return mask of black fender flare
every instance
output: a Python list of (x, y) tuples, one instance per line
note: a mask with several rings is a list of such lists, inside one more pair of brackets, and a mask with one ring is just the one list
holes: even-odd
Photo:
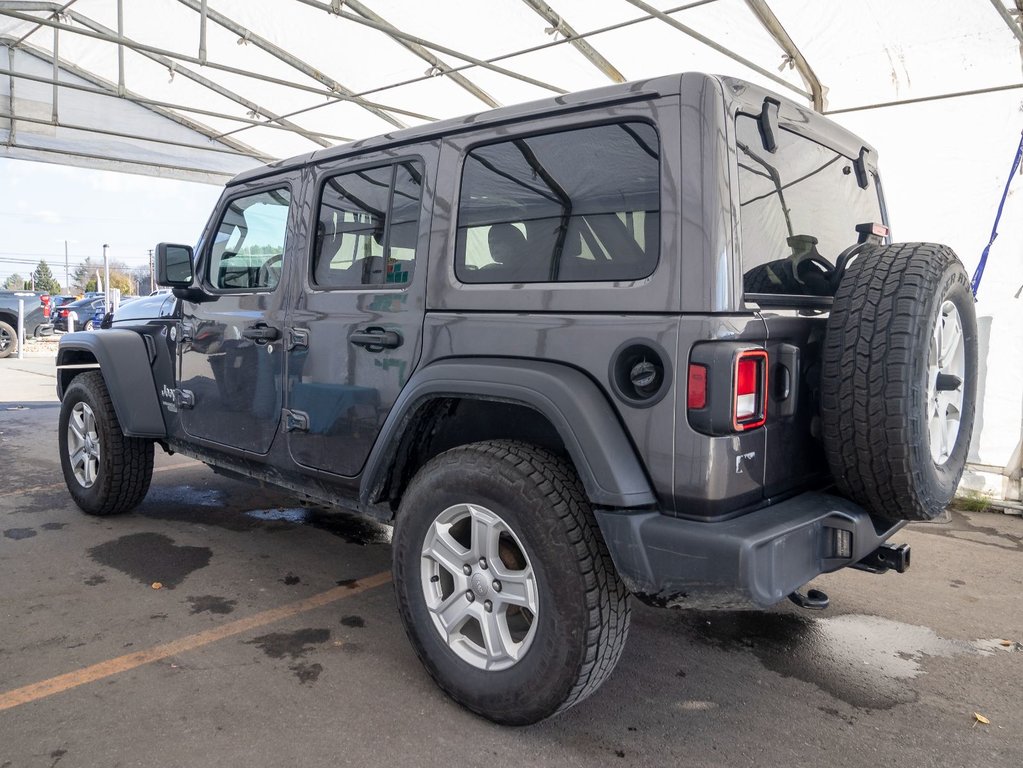
[(150, 352), (141, 335), (133, 331), (121, 329), (107, 329), (99, 332), (79, 332), (67, 334), (60, 341), (57, 358), (57, 384), (58, 396), (62, 401), (64, 394), (64, 378), (61, 374), (61, 365), (74, 365), (82, 358), (74, 353), (86, 352), (96, 360), (111, 398), (121, 429), (127, 437), (166, 438), (166, 427), (152, 372)]
[(386, 477), (403, 433), (420, 407), (434, 398), (455, 396), (517, 403), (534, 409), (547, 418), (558, 432), (577, 471), (589, 499), (596, 505), (619, 508), (654, 505), (657, 499), (625, 430), (604, 394), (593, 380), (578, 370), (559, 363), (502, 358), (452, 358), (435, 362), (417, 371), (403, 389), (391, 410), (372, 449), (363, 472), (360, 495), (363, 506), (368, 505), (374, 492)]

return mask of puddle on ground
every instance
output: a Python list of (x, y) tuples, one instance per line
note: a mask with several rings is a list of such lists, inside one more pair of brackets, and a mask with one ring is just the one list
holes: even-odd
[(154, 533), (137, 533), (124, 536), (89, 549), (87, 554), (95, 562), (116, 569), (145, 584), (160, 582), (164, 588), (172, 589), (183, 582), (188, 575), (208, 565), (211, 557), (211, 549), (204, 547), (177, 545), (167, 536)]
[(190, 614), (194, 615), (199, 613), (206, 612), (213, 614), (225, 615), (232, 612), (237, 604), (237, 600), (211, 595), (205, 595), (201, 596), (189, 596), (187, 599), (190, 605)]
[(11, 528), (3, 531), (3, 537), (14, 540), (21, 540), (33, 537), (37, 535), (37, 532), (32, 528)]
[(270, 658), (281, 659), (287, 656), (294, 661), (303, 658), (317, 645), (322, 645), (330, 639), (331, 631), (326, 628), (305, 628), (288, 633), (273, 633), (256, 637), (251, 640), (244, 641), (244, 644), (256, 645)]
[(299, 507), (284, 509), (260, 509), (245, 511), (245, 516), (264, 521), (282, 521), (298, 525), (305, 525), (319, 529), (344, 539), (348, 543), (361, 545), (382, 544), (390, 544), (393, 529), (389, 526), (342, 512), (311, 508)]
[(918, 694), (908, 683), (923, 672), (921, 664), (925, 657), (948, 657), (971, 654), (990, 654), (998, 649), (999, 641), (961, 641), (942, 638), (931, 629), (867, 615), (844, 615), (826, 618), (812, 618), (793, 614), (746, 611), (725, 611), (717, 612), (683, 611), (679, 615), (691, 638), (698, 642), (728, 651), (747, 651), (753, 653), (765, 667), (779, 674), (808, 682), (855, 707), (863, 709), (886, 709), (916, 700)]

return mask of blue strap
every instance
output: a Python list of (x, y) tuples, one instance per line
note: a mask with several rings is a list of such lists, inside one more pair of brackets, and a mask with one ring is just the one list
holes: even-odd
[(989, 241), (984, 249), (980, 260), (971, 280), (971, 287), (975, 298), (986, 264), (990, 249), (997, 236), (997, 229), (1008, 193), (1010, 184), (1020, 165), (1023, 158), (1023, 136), (1021, 136), (1020, 143), (1015, 155), (1010, 173), (1007, 180), (997, 211)]

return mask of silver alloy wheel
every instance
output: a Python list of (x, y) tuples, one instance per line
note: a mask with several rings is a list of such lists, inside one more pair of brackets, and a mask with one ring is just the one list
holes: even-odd
[(927, 412), (930, 449), (934, 463), (940, 466), (947, 462), (954, 448), (960, 430), (965, 373), (965, 346), (962, 323), (959, 312), (954, 303), (947, 300), (941, 305), (930, 343), (927, 380)]
[(524, 547), (506, 522), (493, 512), (478, 505), (463, 503), (446, 508), (432, 523), (425, 538), (421, 558), (421, 587), (434, 625), (442, 639), (457, 656), (478, 669), (497, 671), (507, 669), (523, 658), (535, 636), (538, 611), (538, 584)]
[(68, 422), (67, 433), (67, 449), (73, 474), (80, 485), (85, 488), (91, 487), (97, 480), (101, 455), (95, 415), (88, 404), (80, 401), (73, 406)]

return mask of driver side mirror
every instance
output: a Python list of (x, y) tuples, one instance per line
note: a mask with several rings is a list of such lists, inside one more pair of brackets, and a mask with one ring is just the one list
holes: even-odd
[(179, 288), (187, 288), (192, 285), (194, 277), (194, 257), (192, 247), (185, 245), (159, 243), (156, 249), (156, 283), (161, 286)]

